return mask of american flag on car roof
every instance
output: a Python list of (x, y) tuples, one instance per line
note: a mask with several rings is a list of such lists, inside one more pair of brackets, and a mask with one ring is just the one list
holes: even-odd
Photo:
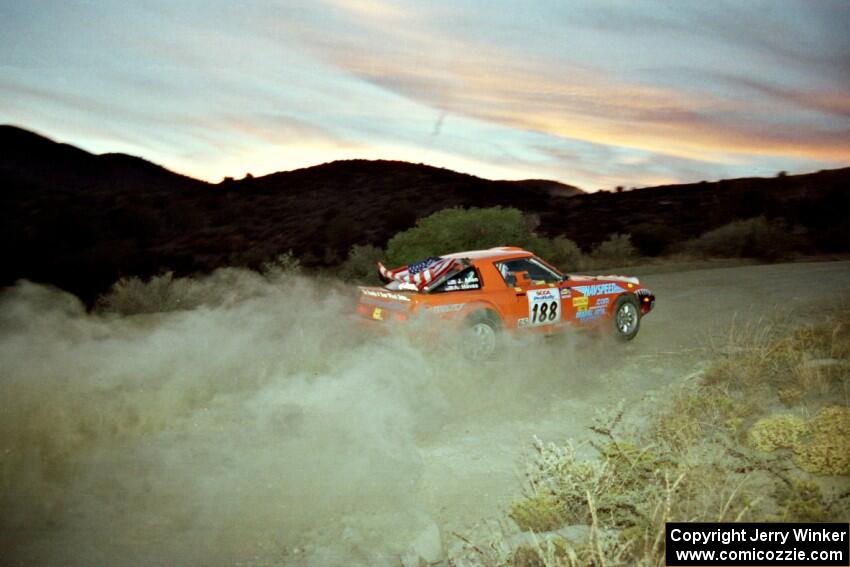
[(393, 280), (405, 283), (413, 284), (417, 289), (421, 290), (431, 282), (448, 272), (458, 261), (454, 259), (433, 256), (417, 262), (391, 270), (387, 269), (378, 261), (378, 269), (381, 276), (388, 281)]

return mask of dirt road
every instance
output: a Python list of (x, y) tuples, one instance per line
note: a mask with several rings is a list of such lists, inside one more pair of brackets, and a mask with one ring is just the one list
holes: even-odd
[[(583, 341), (576, 344), (564, 367), (550, 368), (547, 376), (500, 376), (494, 368), (491, 385), (476, 385), (465, 392), (471, 412), (458, 422), (451, 422), (419, 446), (426, 469), (418, 488), (424, 505), (448, 534), (488, 516), (499, 516), (520, 493), (521, 468), (517, 459), (529, 446), (533, 435), (550, 442), (586, 438), (597, 410), (606, 410), (624, 399), (633, 419), (640, 420), (641, 403), (655, 395), (662, 399), (669, 388), (696, 372), (711, 356), (712, 346), (723, 346), (729, 327), (743, 328), (747, 324), (774, 324), (777, 319), (793, 324), (812, 320), (839, 297), (850, 298), (850, 262), (763, 265), (659, 274), (641, 274), (641, 281), (656, 292), (658, 306), (644, 321), (638, 337), (627, 345), (614, 344), (603, 347)], [(528, 387), (517, 388), (513, 382), (527, 383)], [(508, 393), (501, 397), (496, 390), (504, 388)]]
[(521, 489), (521, 458), (535, 436), (552, 441), (584, 438), (596, 412), (626, 401), (630, 420), (638, 424), (652, 403), (707, 361), (709, 343), (720, 341), (730, 326), (783, 315), (800, 322), (820, 315), (825, 305), (850, 293), (850, 261), (741, 267), (641, 276), (659, 300), (634, 342), (623, 345), (573, 335), (548, 341), (516, 341), (491, 361), (475, 365), (451, 353), (424, 349), (401, 338), (363, 338), (350, 321), (350, 289), (297, 277), (268, 282), (252, 273), (232, 271), (171, 287), (178, 310), (139, 316), (90, 315), (68, 295), (27, 283), (0, 296), (0, 358), (5, 369), (0, 384), (0, 544), (7, 564), (398, 565), (399, 558), (417, 538), (425, 548), (452, 543), (451, 531), (468, 532), (484, 519), (500, 517)]

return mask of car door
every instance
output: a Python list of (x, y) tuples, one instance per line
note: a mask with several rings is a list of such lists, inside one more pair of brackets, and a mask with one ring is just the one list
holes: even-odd
[(512, 309), (515, 319), (517, 328), (538, 332), (551, 332), (554, 327), (572, 319), (572, 308), (568, 301), (564, 301), (562, 295), (569, 292), (561, 275), (552, 270), (535, 258), (520, 258), (496, 263), (496, 267), (509, 289), (513, 291)]

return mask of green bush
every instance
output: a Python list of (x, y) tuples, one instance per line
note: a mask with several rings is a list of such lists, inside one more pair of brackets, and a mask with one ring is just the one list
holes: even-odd
[(724, 257), (780, 258), (801, 249), (804, 242), (802, 235), (792, 230), (781, 221), (769, 221), (764, 217), (757, 217), (745, 220), (736, 221), (707, 232), (685, 244), (685, 251), (707, 256)]
[(415, 227), (395, 235), (387, 244), (386, 257), (389, 264), (396, 265), (408, 263), (430, 256), (466, 250), (484, 249), (502, 245), (526, 246), (530, 244), (542, 244), (543, 241), (535, 240), (519, 209), (495, 207), (486, 209), (476, 208), (465, 209), (453, 208), (443, 210), (418, 220)]
[(563, 271), (569, 272), (579, 269), (583, 262), (582, 252), (576, 243), (562, 235), (551, 239), (552, 254), (548, 256), (542, 256), (543, 252), (537, 252), (545, 259), (552, 263)]
[(357, 281), (365, 283), (378, 284), (380, 279), (377, 273), (376, 263), (382, 259), (384, 255), (384, 251), (374, 245), (353, 245), (346, 260), (339, 268), (339, 276), (345, 280), (352, 281)]
[(681, 233), (677, 230), (667, 225), (655, 223), (641, 223), (635, 227), (630, 232), (632, 244), (636, 247), (640, 254), (646, 256), (658, 256), (669, 251), (669, 249), (681, 239)]
[(593, 249), (591, 255), (596, 261), (611, 265), (621, 265), (632, 261), (637, 254), (637, 251), (631, 242), (631, 237), (627, 234), (613, 234), (606, 240), (596, 245)]
[[(388, 264), (395, 266), (418, 260), (429, 256), (467, 250), (484, 249), (503, 245), (518, 246), (529, 250), (558, 267), (567, 271), (578, 269), (584, 263), (581, 251), (576, 243), (562, 235), (551, 239), (536, 235), (533, 231), (538, 222), (534, 217), (526, 217), (517, 209), (497, 207), (493, 208), (446, 209), (419, 220), (415, 227), (395, 235), (388, 243), (385, 255)], [(354, 277), (349, 274), (372, 274), (374, 263), (380, 256), (380, 251), (374, 247), (359, 247), (355, 246), (341, 272), (346, 277)], [(358, 268), (355, 264), (363, 264), (363, 269)], [(365, 267), (370, 261), (373, 266)]]

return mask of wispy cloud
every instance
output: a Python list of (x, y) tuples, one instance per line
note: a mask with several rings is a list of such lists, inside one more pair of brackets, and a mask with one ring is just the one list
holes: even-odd
[(424, 160), (482, 175), (514, 178), (551, 176), (591, 188), (613, 184), (630, 185), (845, 165), (850, 162), (850, 38), (850, 6), (841, 2), (756, 1), (745, 3), (545, 1), (528, 5), (470, 0), (447, 4), (375, 0), (324, 0), (313, 3), (256, 1), (129, 4), (106, 0), (98, 3), (7, 4), (0, 8), (0, 121), (30, 126), (95, 150), (135, 151), (172, 168), (209, 179), (251, 171), (258, 174), (348, 157)]
[[(679, 157), (723, 162), (738, 161), (742, 155), (790, 156), (829, 161), (850, 160), (850, 140), (843, 129), (813, 127), (801, 129), (798, 124), (775, 123), (772, 118), (760, 115), (757, 104), (690, 90), (651, 86), (565, 61), (542, 58), (533, 61), (516, 55), (504, 46), (463, 37), (429, 20), (427, 12), (418, 19), (405, 18), (406, 26), (386, 26), (383, 21), (360, 20), (353, 15), (344, 23), (348, 33), (330, 39), (314, 27), (295, 29), (303, 43), (326, 61), (362, 79), (434, 107), (488, 121), (572, 139), (630, 147)], [(807, 93), (783, 97), (788, 106), (832, 111), (844, 108), (846, 96), (837, 92), (822, 92), (808, 99)]]

